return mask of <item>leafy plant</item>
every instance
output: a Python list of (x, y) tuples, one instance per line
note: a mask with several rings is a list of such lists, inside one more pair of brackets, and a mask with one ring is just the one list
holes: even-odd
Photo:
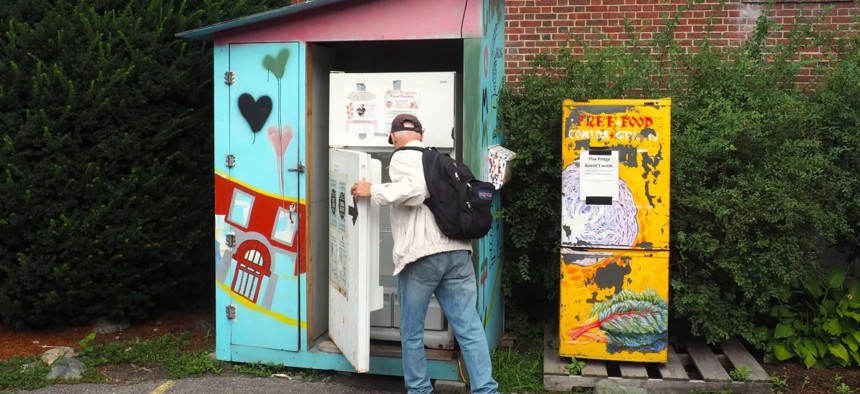
[(742, 365), (730, 371), (729, 374), (733, 381), (746, 381), (748, 378), (751, 371), (749, 366)]
[(95, 332), (91, 332), (84, 338), (79, 341), (78, 344), (83, 351), (85, 352), (92, 351), (93, 347), (91, 342), (95, 339), (97, 334)]
[(839, 383), (836, 387), (835, 391), (839, 394), (849, 394), (853, 392), (853, 390), (851, 387), (844, 383)]
[(831, 378), (835, 385), (835, 389), (836, 393), (841, 394), (848, 394), (853, 392), (853, 389), (842, 381), (842, 377), (838, 372)]
[(772, 391), (773, 394), (783, 394), (783, 390), (788, 389), (788, 382), (786, 378), (778, 375), (771, 375)]
[(834, 268), (823, 278), (810, 278), (807, 285), (808, 294), (797, 292), (792, 295), (787, 295), (783, 304), (774, 307), (771, 314), (776, 321), (774, 328), (769, 334), (770, 338), (771, 357), (780, 361), (797, 358), (808, 368), (819, 367), (860, 365), (860, 296), (860, 280), (846, 277), (846, 269)]
[(579, 375), (582, 371), (586, 364), (582, 361), (572, 357), (571, 362), (565, 365), (565, 368), (570, 375)]

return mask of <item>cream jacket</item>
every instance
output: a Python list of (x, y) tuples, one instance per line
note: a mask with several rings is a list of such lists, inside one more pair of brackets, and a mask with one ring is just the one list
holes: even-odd
[[(443, 252), (462, 250), (472, 251), (471, 241), (452, 239), (441, 233), (430, 210), (423, 202), (429, 195), (425, 180), (421, 152), (406, 150), (393, 153), (389, 167), (390, 183), (373, 184), (370, 189), (372, 201), (379, 205), (390, 205), (391, 227), (393, 238), (393, 260), (395, 267), (393, 275), (397, 275), (406, 265), (423, 257)], [(426, 147), (419, 141), (410, 141), (406, 146)]]

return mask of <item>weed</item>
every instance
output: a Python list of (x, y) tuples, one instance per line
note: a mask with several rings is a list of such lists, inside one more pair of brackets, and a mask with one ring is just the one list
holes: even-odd
[(585, 362), (578, 360), (575, 358), (571, 358), (571, 362), (564, 366), (570, 375), (579, 375), (585, 366)]
[(841, 394), (848, 394), (853, 393), (853, 389), (851, 387), (844, 383), (839, 383), (841, 384), (837, 385), (835, 389), (836, 393)]
[(284, 373), (287, 368), (281, 365), (270, 363), (236, 363), (232, 365), (232, 370), (241, 374), (253, 377), (269, 377), (275, 374)]
[(841, 394), (848, 394), (853, 393), (853, 389), (842, 381), (842, 376), (837, 372), (831, 379), (835, 385), (835, 389), (836, 393)]
[(771, 376), (772, 390), (772, 394), (783, 394), (783, 390), (788, 388), (788, 382), (786, 378), (781, 377), (777, 375)]
[(82, 352), (86, 352), (91, 351), (93, 347), (92, 342), (96, 337), (97, 334), (95, 332), (91, 332), (84, 338), (79, 341), (78, 344), (82, 350)]
[(803, 390), (810, 382), (811, 381), (809, 376), (807, 375), (805, 375), (801, 386), (801, 390)]
[(731, 379), (735, 381), (745, 381), (748, 379), (751, 369), (747, 366), (743, 365), (736, 368), (729, 372)]
[(320, 381), (325, 380), (325, 375), (321, 372), (316, 370), (288, 367), (272, 363), (236, 363), (231, 365), (233, 371), (240, 374), (255, 377), (271, 377), (275, 375), (284, 375), (288, 376), (292, 379), (307, 381)]

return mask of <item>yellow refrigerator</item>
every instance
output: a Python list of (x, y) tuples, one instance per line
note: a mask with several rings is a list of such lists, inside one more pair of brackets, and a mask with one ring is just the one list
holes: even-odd
[(637, 100), (614, 100), (564, 101), (562, 129), (562, 204), (560, 270), (559, 352), (561, 356), (590, 359), (639, 362), (666, 362), (668, 340), (670, 160), (671, 99)]

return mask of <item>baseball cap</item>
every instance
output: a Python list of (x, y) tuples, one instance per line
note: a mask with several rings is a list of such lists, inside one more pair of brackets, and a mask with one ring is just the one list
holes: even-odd
[[(422, 125), (415, 115), (408, 114), (399, 114), (392, 121), (390, 133), (399, 131), (408, 130), (414, 131), (419, 133), (423, 133)], [(390, 134), (389, 133), (388, 142), (389, 144), (393, 144), (393, 142)], [(404, 123), (412, 123), (413, 126), (408, 126)]]

